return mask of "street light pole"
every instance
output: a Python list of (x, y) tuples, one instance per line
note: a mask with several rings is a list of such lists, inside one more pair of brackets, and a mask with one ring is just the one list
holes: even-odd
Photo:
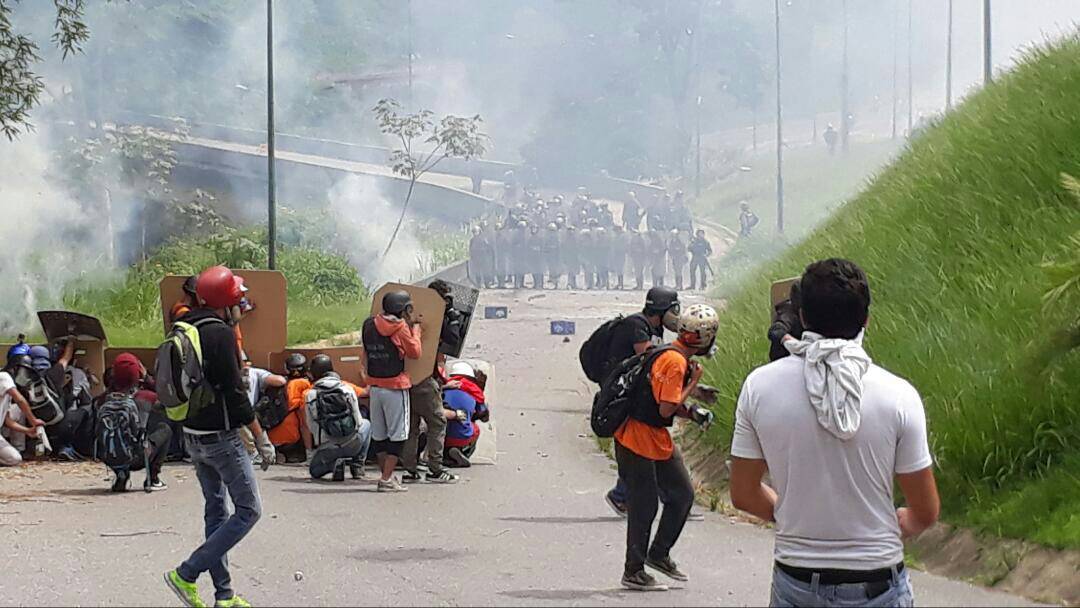
[(267, 122), (268, 194), (268, 268), (272, 270), (276, 269), (276, 197), (275, 164), (275, 139), (273, 45), (273, 0), (267, 0)]
[(951, 109), (952, 103), (952, 84), (953, 40), (953, 0), (947, 0), (947, 44), (946, 67), (946, 110)]
[(908, 76), (907, 107), (907, 129), (908, 137), (911, 137), (913, 126), (913, 72), (912, 49), (912, 0), (908, 0), (907, 41), (907, 64)]
[(777, 233), (784, 234), (784, 194), (783, 171), (783, 146), (782, 113), (781, 61), (781, 54), (780, 7), (779, 0), (774, 0), (776, 56), (776, 113), (777, 165), (776, 195), (777, 209)]
[(408, 55), (408, 98), (410, 111), (412, 110), (413, 98), (413, 29), (412, 0), (407, 0), (407, 19)]
[(841, 148), (844, 153), (848, 152), (851, 125), (849, 103), (849, 65), (848, 58), (849, 20), (847, 0), (842, 2), (842, 55), (841, 78)]
[(899, 24), (898, 18), (899, 8), (899, 0), (893, 0), (892, 44), (892, 109), (891, 132), (891, 138), (895, 140), (897, 136), (898, 87), (898, 39), (897, 32)]
[(983, 5), (983, 29), (984, 45), (983, 49), (984, 77), (984, 86), (992, 83), (992, 32), (991, 9), (991, 0), (984, 0)]

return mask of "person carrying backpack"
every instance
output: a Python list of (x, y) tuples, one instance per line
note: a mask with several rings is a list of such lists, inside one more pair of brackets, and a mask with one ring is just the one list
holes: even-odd
[(356, 390), (344, 382), (334, 370), (331, 358), (323, 353), (312, 358), (310, 372), (315, 381), (312, 388), (305, 394), (307, 425), (313, 436), (314, 451), (309, 462), (309, 473), (314, 480), (333, 472), (333, 481), (344, 481), (344, 469), (347, 464), (354, 479), (363, 478), (363, 468), (371, 437), (371, 423), (362, 417), (359, 408)]
[[(639, 356), (641, 366), (630, 389), (627, 416), (614, 432), (614, 448), (620, 476), (627, 486), (627, 546), (622, 585), (630, 590), (655, 591), (668, 589), (645, 571), (645, 565), (677, 581), (688, 581), (670, 556), (670, 551), (678, 540), (693, 503), (694, 492), (688, 472), (668, 430), (676, 416), (689, 418), (705, 427), (712, 423), (712, 412), (687, 405), (687, 400), (695, 390), (704, 369), (691, 358), (710, 353), (716, 337), (719, 323), (716, 311), (708, 305), (696, 304), (681, 312), (677, 324), (678, 337), (672, 344)], [(650, 538), (659, 500), (665, 506), (651, 544)], [(610, 379), (605, 384), (605, 391), (611, 387)]]
[(116, 476), (111, 490), (115, 492), (127, 491), (131, 472), (147, 469), (144, 491), (164, 490), (168, 487), (159, 477), (172, 437), (172, 431), (158, 405), (155, 392), (140, 389), (140, 383), (147, 373), (138, 359), (130, 353), (123, 353), (113, 362), (109, 392), (102, 396), (98, 405), (95, 423), (95, 454)]
[[(162, 365), (176, 362), (171, 356), (163, 363), (162, 354), (171, 352), (168, 341), (159, 351), (156, 379), (159, 398), (172, 419), (182, 419), (185, 440), (206, 503), (204, 508), (205, 542), (176, 568), (163, 574), (166, 584), (186, 606), (204, 606), (195, 583), (202, 573), (209, 572), (214, 584), (216, 606), (245, 606), (250, 605), (233, 592), (226, 554), (247, 535), (261, 516), (262, 506), (252, 466), (239, 435), (239, 428), (246, 425), (252, 431), (265, 468), (275, 461), (275, 450), (255, 418), (241, 375), (239, 351), (233, 329), (224, 321), (241, 316), (240, 304), (246, 289), (241, 278), (224, 266), (213, 266), (199, 274), (196, 287), (199, 306), (183, 316), (169, 337), (184, 353), (191, 353), (194, 343), (180, 338), (176, 334), (193, 328), (198, 333), (197, 365), (182, 372)], [(178, 386), (177, 377), (192, 380), (185, 386)], [(189, 399), (175, 405), (178, 395)], [(228, 500), (233, 504), (233, 513), (229, 513)]]

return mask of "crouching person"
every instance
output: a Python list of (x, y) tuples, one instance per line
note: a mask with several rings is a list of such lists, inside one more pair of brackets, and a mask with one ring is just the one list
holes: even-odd
[(109, 391), (98, 406), (95, 426), (96, 454), (116, 475), (111, 491), (122, 492), (128, 489), (131, 472), (147, 469), (144, 491), (163, 490), (168, 487), (160, 478), (160, 471), (172, 439), (172, 431), (157, 401), (157, 394), (139, 387), (146, 374), (146, 370), (135, 356), (124, 352), (115, 361), (111, 370)]
[[(0, 466), (16, 466), (22, 463), (22, 452), (25, 448), (26, 437), (34, 437), (38, 435), (37, 429), (43, 423), (35, 417), (27, 402), (19, 391), (11, 374), (3, 370), (0, 374)], [(13, 363), (9, 360), (9, 366)]]
[(470, 364), (464, 361), (454, 361), (448, 368), (449, 381), (444, 390), (444, 415), (447, 421), (444, 464), (449, 467), (464, 468), (471, 466), (471, 457), (475, 451), (480, 434), (480, 428), (476, 420), (487, 420), (489, 413), (482, 388), (478, 384), (475, 371)]
[(334, 481), (344, 481), (344, 470), (347, 465), (353, 479), (363, 478), (363, 465), (371, 437), (371, 424), (360, 415), (356, 390), (342, 380), (334, 370), (331, 358), (326, 355), (316, 355), (310, 365), (310, 372), (315, 381), (312, 388), (305, 395), (307, 425), (311, 431), (314, 444), (314, 451), (309, 460), (309, 471), (312, 478), (320, 478), (332, 472)]

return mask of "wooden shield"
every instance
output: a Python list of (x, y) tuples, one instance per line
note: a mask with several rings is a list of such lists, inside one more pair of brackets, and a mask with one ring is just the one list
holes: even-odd
[(434, 368), (445, 309), (445, 302), (437, 292), (429, 288), (397, 283), (387, 283), (374, 294), (372, 300), (372, 315), (382, 313), (382, 298), (386, 293), (397, 290), (407, 291), (413, 300), (414, 314), (418, 316), (422, 333), (422, 357), (417, 360), (406, 360), (406, 371), (414, 385), (432, 376)]
[(772, 283), (770, 291), (770, 301), (773, 308), (781, 302), (789, 298), (792, 285), (802, 277), (794, 277), (787, 279), (779, 280)]
[[(247, 296), (256, 308), (245, 314), (240, 324), (245, 352), (256, 366), (263, 367), (268, 366), (270, 354), (283, 351), (287, 344), (287, 317), (286, 280), (282, 273), (275, 271), (249, 270), (236, 270), (236, 274), (244, 279), (245, 285), (249, 290)], [(169, 275), (161, 280), (160, 289), (164, 328), (168, 331), (170, 310), (183, 296), (183, 284), (187, 276)]]
[(103, 327), (97, 318), (79, 313), (67, 311), (38, 311), (38, 317), (47, 341), (51, 344), (68, 336), (75, 336), (74, 365), (88, 372), (91, 376), (91, 390), (94, 395), (100, 394), (104, 389), (100, 381), (103, 377), (105, 366), (105, 351), (107, 340)]

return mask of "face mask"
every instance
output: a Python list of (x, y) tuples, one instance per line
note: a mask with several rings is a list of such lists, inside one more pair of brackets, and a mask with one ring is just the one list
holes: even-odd
[(674, 307), (665, 312), (662, 318), (662, 324), (664, 328), (675, 333), (678, 329), (679, 311), (677, 307)]

